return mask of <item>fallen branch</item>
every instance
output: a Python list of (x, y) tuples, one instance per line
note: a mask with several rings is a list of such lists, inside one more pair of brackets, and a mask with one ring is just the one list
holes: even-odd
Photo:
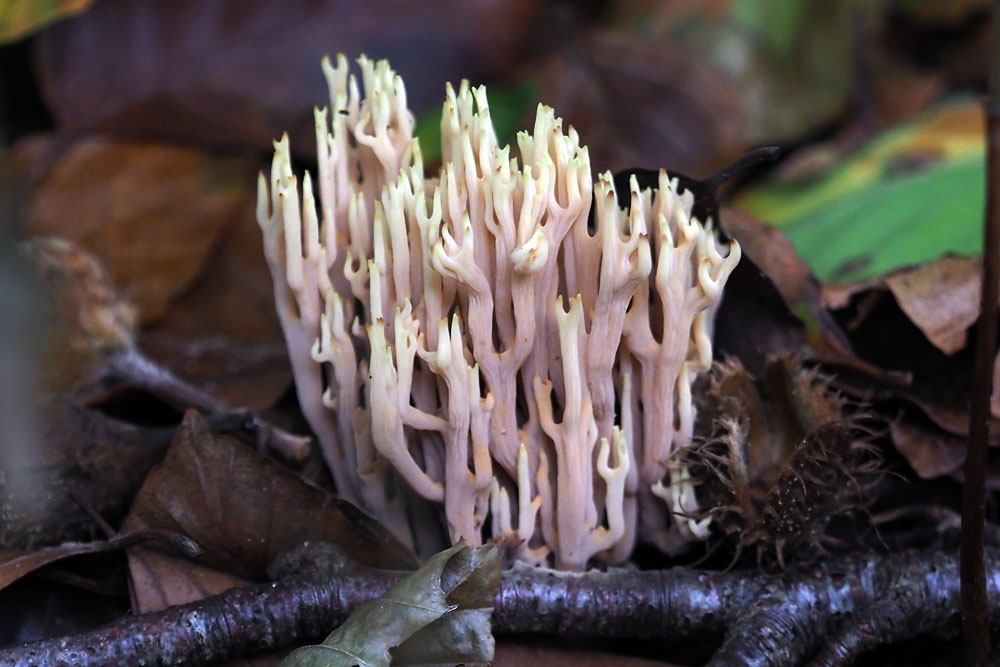
[[(541, 633), (565, 636), (678, 639), (730, 632), (711, 664), (798, 665), (821, 649), (820, 664), (839, 664), (883, 641), (894, 641), (932, 630), (955, 629), (959, 599), (958, 555), (935, 552), (889, 555), (853, 555), (781, 577), (765, 577), (754, 572), (704, 572), (682, 569), (643, 572), (624, 570), (570, 574), (521, 566), (504, 573), (492, 618), (495, 633)], [(324, 565), (323, 558), (313, 558), (310, 565), (273, 583), (234, 589), (202, 601), (140, 616), (126, 617), (100, 629), (0, 650), (0, 666), (114, 665), (125, 664), (168, 665), (211, 663), (319, 638), (341, 623), (354, 607), (387, 591), (403, 574), (342, 565)], [(994, 621), (1000, 609), (1000, 550), (987, 550), (988, 602)], [(840, 633), (827, 637), (844, 618)]]
[[(767, 582), (762, 588), (762, 595), (736, 621), (709, 665), (716, 666), (739, 664), (785, 666), (799, 665), (820, 651), (811, 665), (850, 665), (862, 653), (881, 645), (915, 637), (922, 633), (945, 629), (956, 629), (960, 597), (959, 559), (956, 554), (910, 552), (882, 558), (869, 557), (863, 567), (844, 567), (838, 562), (827, 562), (813, 572)], [(987, 553), (987, 600), (994, 624), (1000, 609), (1000, 551), (991, 548)]]
[[(959, 589), (955, 586), (961, 582), (955, 559), (949, 559), (939, 562), (926, 559), (899, 574), (897, 583), (889, 588), (883, 596), (846, 620), (836, 632), (827, 638), (824, 647), (811, 664), (817, 667), (850, 664), (863, 653), (884, 644), (888, 644), (946, 627), (956, 614), (956, 599), (960, 598)], [(998, 608), (996, 599), (997, 579), (996, 562), (987, 560), (987, 605), (991, 613), (991, 625), (996, 626)]]

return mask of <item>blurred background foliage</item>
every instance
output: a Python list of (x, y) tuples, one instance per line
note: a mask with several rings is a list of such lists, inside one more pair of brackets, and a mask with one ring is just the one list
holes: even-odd
[[(440, 103), (444, 81), (487, 83), (498, 134), (508, 140), (531, 119), (535, 105), (543, 100), (578, 129), (598, 169), (661, 166), (693, 175), (707, 174), (755, 145), (777, 144), (786, 149), (786, 159), (766, 176), (746, 186), (735, 201), (763, 221), (780, 227), (821, 280), (844, 282), (865, 279), (948, 252), (975, 253), (982, 195), (982, 123), (974, 103), (985, 79), (989, 4), (980, 0), (817, 0), (595, 0), (579, 3), (534, 0), (415, 3), (387, 0), (359, 4), (292, 2), (277, 8), (263, 1), (158, 3), (151, 0), (22, 0), (0, 3), (6, 144), (55, 129), (61, 136), (96, 133), (185, 142), (217, 154), (254, 153), (264, 162), (269, 141), (287, 129), (307, 165), (313, 154), (310, 109), (327, 98), (317, 63), (326, 51), (389, 58), (406, 80), (427, 162), (439, 161)], [(29, 151), (21, 141), (14, 157)]]

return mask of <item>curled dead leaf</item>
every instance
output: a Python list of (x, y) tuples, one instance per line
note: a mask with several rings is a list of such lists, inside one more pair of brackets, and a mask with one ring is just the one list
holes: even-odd
[(966, 440), (938, 429), (921, 427), (913, 423), (899, 420), (890, 424), (892, 440), (896, 448), (906, 459), (917, 475), (924, 479), (932, 479), (954, 473), (960, 469), (965, 458)]
[(977, 257), (964, 257), (946, 256), (927, 264), (895, 271), (882, 279), (884, 284), (892, 293), (901, 308), (911, 320), (927, 337), (929, 341), (946, 354), (951, 354), (965, 347), (967, 330), (979, 316), (981, 287), (980, 270), (981, 260)]
[(122, 533), (104, 541), (80, 542), (72, 542), (33, 551), (11, 550), (6, 549), (0, 550), (0, 590), (38, 569), (66, 558), (87, 554), (107, 553), (147, 542), (158, 541), (189, 556), (197, 555), (200, 551), (194, 542), (185, 537), (162, 530), (140, 530)]
[(741, 209), (725, 207), (720, 221), (723, 230), (739, 242), (743, 251), (743, 258), (730, 278), (716, 321), (716, 340), (719, 353), (736, 355), (753, 374), (762, 374), (767, 356), (786, 353), (802, 353), (818, 361), (896, 386), (909, 384), (908, 376), (866, 362), (855, 353), (847, 336), (824, 303), (822, 288), (808, 266), (799, 258), (791, 244), (779, 229), (764, 224)]

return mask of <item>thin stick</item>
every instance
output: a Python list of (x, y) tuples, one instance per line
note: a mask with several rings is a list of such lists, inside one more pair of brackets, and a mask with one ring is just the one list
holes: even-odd
[[(962, 664), (972, 666), (987, 665), (989, 660), (989, 631), (983, 551), (985, 512), (985, 475), (993, 368), (996, 351), (1000, 273), (1000, 194), (996, 186), (1000, 173), (1000, 30), (995, 29), (994, 50), (989, 95), (985, 106), (987, 147), (986, 174), (986, 209), (984, 222), (981, 312), (977, 329), (968, 450), (965, 466), (965, 482), (963, 491), (961, 571)], [(994, 18), (1000, 18), (1000, 0), (995, 3)]]

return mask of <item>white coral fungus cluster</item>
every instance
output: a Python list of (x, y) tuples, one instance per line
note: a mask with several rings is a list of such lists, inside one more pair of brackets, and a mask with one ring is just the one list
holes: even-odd
[(638, 537), (666, 549), (706, 534), (706, 526), (689, 518), (695, 502), (689, 480), (670, 454), (691, 442), (694, 416), (690, 389), (696, 374), (710, 368), (712, 320), (724, 283), (741, 256), (736, 243), (719, 245), (711, 228), (690, 217), (692, 198), (660, 171), (658, 191), (639, 191), (633, 178), (630, 210), (619, 208), (609, 172), (593, 183), (587, 150), (572, 127), (565, 130), (551, 108), (539, 104), (533, 130), (517, 134), (518, 157), (497, 144), (484, 87), (447, 88), (441, 124), (443, 165), (437, 177), (426, 176), (402, 80), (386, 63), (360, 59), (364, 97), (342, 54), (335, 67), (324, 61), (333, 110), (316, 109), (319, 202), (308, 172), (300, 185), (291, 167), (287, 136), (276, 144), (269, 185), (261, 174), (257, 213), (302, 408), (319, 441), (340, 493), (401, 535), (409, 535), (399, 478), (423, 498), (442, 505), (451, 539), (477, 544), (490, 537), (505, 540), (522, 560), (580, 570), (595, 556), (613, 563), (627, 559)]

